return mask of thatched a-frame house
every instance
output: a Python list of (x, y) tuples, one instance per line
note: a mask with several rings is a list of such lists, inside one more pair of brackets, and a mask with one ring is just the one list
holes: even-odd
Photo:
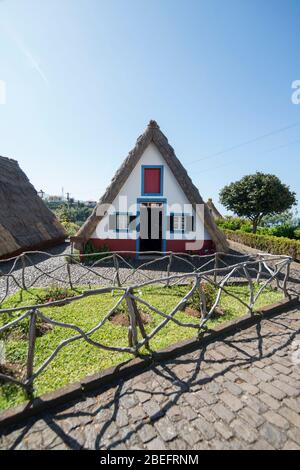
[(22, 252), (28, 250), (45, 248), (64, 241), (67, 235), (64, 229), (53, 214), (39, 197), (35, 189), (19, 166), (17, 161), (4, 157), (0, 157), (0, 258), (5, 258)]
[[(228, 245), (225, 236), (217, 227), (209, 210), (168, 141), (155, 121), (150, 121), (145, 131), (138, 139), (135, 146), (131, 151), (113, 178), (111, 183), (91, 215), (72, 240), (76, 248), (83, 252), (87, 243), (92, 244), (97, 251), (104, 246), (111, 251), (126, 251), (137, 254), (151, 251), (168, 252), (192, 252), (205, 253), (215, 251), (228, 251)], [(124, 210), (124, 200), (127, 205)]]
[(214, 219), (219, 219), (223, 218), (222, 214), (220, 213), (214, 204), (211, 198), (209, 198), (207, 202), (207, 205)]

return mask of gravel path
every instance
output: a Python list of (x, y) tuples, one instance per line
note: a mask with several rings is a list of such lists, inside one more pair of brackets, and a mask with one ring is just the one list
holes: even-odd
[[(28, 255), (25, 262), (26, 266), (23, 279), (22, 272), (22, 267), (21, 258), (14, 266), (12, 262), (0, 261), (0, 303), (5, 297), (19, 290), (24, 282), (27, 288), (32, 287), (69, 286), (68, 267), (69, 267), (73, 285), (92, 285), (111, 286), (115, 276), (115, 269), (112, 260), (108, 261), (102, 260), (99, 266), (95, 267), (81, 264), (75, 264), (67, 265), (65, 256), (70, 252), (70, 247), (67, 243), (49, 250), (48, 255), (41, 253)], [(120, 268), (119, 273), (121, 283), (127, 285), (137, 284), (165, 277), (167, 273), (168, 259), (154, 261), (152, 264), (141, 268), (136, 269), (150, 259), (145, 257), (141, 260), (129, 259), (124, 261), (120, 260), (119, 263)], [(186, 261), (173, 259), (170, 275), (179, 275), (191, 272), (193, 269)], [(300, 271), (294, 262), (291, 271), (291, 280), (294, 291), (300, 293)], [(193, 260), (195, 267), (203, 266), (208, 261), (207, 257), (200, 260)], [(227, 256), (225, 261), (229, 264), (233, 264), (237, 262), (237, 258)], [(209, 269), (213, 267), (213, 262), (204, 269)], [(235, 251), (235, 254), (245, 255), (245, 253)], [(240, 280), (240, 277), (236, 276), (231, 280)], [(126, 263), (131, 263), (131, 267)], [(178, 280), (178, 282), (183, 282), (183, 280)], [(10, 272), (11, 276), (7, 276)]]

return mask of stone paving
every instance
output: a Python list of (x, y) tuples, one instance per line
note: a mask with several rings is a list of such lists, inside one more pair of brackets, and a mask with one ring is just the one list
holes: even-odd
[(204, 449), (300, 449), (300, 307), (263, 321), (252, 327), (238, 332), (205, 348), (159, 364), (134, 377), (88, 395), (83, 399), (44, 413), (36, 419), (29, 420), (18, 427), (7, 429), (0, 439), (0, 449), (147, 449), (151, 450)]

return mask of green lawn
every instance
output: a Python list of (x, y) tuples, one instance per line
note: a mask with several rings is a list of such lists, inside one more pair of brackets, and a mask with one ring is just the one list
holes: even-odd
[[(101, 350), (89, 344), (84, 340), (78, 340), (63, 348), (56, 357), (47, 367), (35, 382), (35, 395), (37, 396), (77, 380), (85, 376), (132, 358), (130, 354), (107, 351)], [(90, 296), (67, 305), (40, 309), (50, 318), (77, 325), (87, 331), (97, 324), (113, 306), (118, 299), (118, 294), (105, 294)], [(188, 291), (188, 286), (179, 286), (168, 288), (153, 285), (139, 290), (138, 294), (149, 303), (167, 313), (171, 311)], [(24, 370), (26, 359), (28, 342), (27, 335), (28, 319), (23, 322), (22, 327), (12, 328), (9, 335), (5, 336), (6, 359), (8, 363), (16, 365)], [(42, 336), (38, 337), (36, 343), (35, 368), (42, 364), (58, 345), (63, 340), (75, 334), (73, 330), (56, 326)], [(179, 341), (195, 336), (197, 330), (190, 328), (183, 328), (170, 321), (150, 342), (151, 349), (157, 350), (168, 346)], [(116, 346), (127, 346), (127, 328), (107, 321), (102, 328), (93, 334), (92, 338), (107, 345)], [(207, 322), (209, 327), (245, 314), (245, 307), (232, 297), (222, 293), (220, 305), (226, 315)], [(0, 385), (0, 410), (15, 405), (25, 400), (26, 396), (20, 387), (8, 383)], [(18, 293), (9, 297), (0, 307), (6, 308), (37, 303), (37, 297), (45, 296), (46, 290), (37, 288), (27, 292)], [(275, 291), (268, 287), (260, 297), (255, 307), (258, 308), (282, 299), (282, 293)], [(248, 299), (248, 286), (232, 286), (227, 288), (245, 301)], [(162, 317), (151, 311), (151, 322), (144, 326), (148, 333), (162, 321)], [(196, 323), (200, 320), (181, 311), (176, 314), (176, 318), (182, 321)], [(0, 314), (0, 324), (4, 324), (21, 314)], [(145, 307), (141, 308), (146, 311)]]

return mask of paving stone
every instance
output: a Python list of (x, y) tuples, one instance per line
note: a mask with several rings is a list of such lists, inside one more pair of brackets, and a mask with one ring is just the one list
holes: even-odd
[(132, 407), (129, 411), (130, 417), (133, 423), (134, 422), (140, 421), (147, 417), (147, 414), (141, 405), (136, 405), (138, 406)]
[(259, 388), (264, 392), (270, 395), (274, 398), (280, 400), (282, 400), (286, 395), (286, 393), (279, 388), (274, 386), (273, 383), (270, 383), (262, 382), (259, 384)]
[(253, 367), (252, 370), (252, 372), (258, 380), (259, 381), (269, 382), (270, 381), (274, 378), (273, 377), (264, 371), (257, 367)]
[(228, 392), (223, 392), (225, 393), (220, 394), (220, 397), (223, 402), (227, 405), (235, 412), (239, 411), (244, 405), (240, 399)]
[(182, 416), (186, 419), (190, 421), (194, 420), (197, 416), (196, 412), (189, 406), (183, 406), (179, 409), (181, 409)]
[(252, 443), (251, 449), (254, 450), (274, 450), (274, 447), (270, 445), (267, 441), (261, 438), (259, 438), (253, 445)]
[(279, 374), (281, 375), (277, 376), (277, 379), (284, 382), (292, 387), (293, 387), (298, 390), (297, 396), (300, 390), (300, 379), (297, 380), (292, 377), (290, 376), (292, 375), (287, 375)]
[(276, 399), (265, 393), (261, 393), (260, 395), (260, 399), (271, 409), (273, 410), (277, 410), (281, 405), (281, 401), (279, 401)]
[(241, 420), (242, 419), (236, 418), (238, 419), (233, 420), (231, 424), (229, 425), (232, 427), (236, 434), (239, 439), (242, 439), (248, 443), (251, 444), (257, 439), (257, 434), (254, 430), (249, 427), (246, 422)]
[(267, 411), (268, 409), (267, 405), (260, 400), (260, 399), (255, 396), (251, 396), (243, 395), (241, 398), (245, 403), (248, 406), (253, 409), (256, 413), (261, 414)]
[(283, 400), (282, 404), (285, 405), (290, 408), (294, 411), (300, 414), (300, 389), (299, 391), (299, 395), (298, 399), (292, 398), (287, 398)]
[(193, 420), (193, 425), (197, 427), (201, 433), (204, 439), (209, 440), (214, 438), (215, 434), (215, 430), (213, 425), (209, 423), (204, 418), (200, 417), (198, 417), (194, 422)]
[(225, 381), (224, 383), (224, 387), (231, 393), (236, 396), (240, 396), (243, 392), (243, 391), (236, 383), (228, 381)]
[(243, 419), (248, 425), (254, 427), (252, 428), (256, 428), (259, 426), (264, 422), (264, 418), (259, 414), (249, 407), (244, 407), (239, 413), (239, 417)]
[(287, 420), (283, 417), (277, 413), (273, 410), (271, 411), (267, 411), (264, 415), (265, 419), (270, 423), (273, 424), (278, 427), (285, 430), (289, 428), (289, 424)]
[(202, 435), (192, 424), (194, 424), (194, 420), (191, 424), (182, 422), (181, 423), (177, 423), (177, 429), (179, 434), (185, 442), (186, 442), (189, 449), (195, 448), (195, 446), (201, 439), (202, 441)]
[(282, 416), (288, 420), (291, 424), (300, 428), (300, 415), (296, 412), (290, 408), (283, 406), (278, 411)]
[(236, 373), (239, 377), (247, 383), (253, 385), (257, 385), (259, 381), (259, 380), (255, 375), (250, 372), (241, 370), (237, 370)]
[(145, 443), (157, 437), (157, 433), (154, 427), (148, 424), (143, 424), (145, 425), (142, 425), (138, 432), (139, 435), (143, 443)]
[(300, 428), (294, 427), (292, 427), (288, 430), (287, 434), (288, 438), (296, 443), (300, 443)]
[(129, 422), (127, 414), (124, 409), (119, 409), (117, 413), (116, 419), (116, 423), (118, 427), (120, 427), (127, 426)]
[(245, 383), (240, 383), (239, 386), (245, 394), (255, 395), (259, 392), (259, 388), (257, 386), (244, 382)]
[(214, 413), (221, 419), (225, 421), (226, 423), (230, 423), (234, 418), (235, 416), (230, 409), (226, 408), (222, 403), (218, 403), (212, 408)]
[(143, 403), (151, 399), (152, 398), (151, 393), (148, 393), (144, 391), (140, 391), (136, 390), (135, 393), (139, 402)]
[(172, 423), (166, 416), (155, 422), (155, 426), (164, 441), (169, 441), (173, 439), (177, 436), (177, 432)]
[(281, 449), (284, 444), (286, 440), (285, 434), (281, 431), (279, 430), (273, 425), (267, 422), (263, 424), (263, 425), (260, 429), (260, 435), (267, 440), (268, 443), (272, 445), (275, 449)]
[[(285, 366), (281, 363), (279, 363), (275, 362), (273, 365), (274, 368), (278, 371), (283, 374), (288, 375), (292, 372), (291, 368), (289, 368)], [(291, 364), (290, 365), (291, 367)]]
[(214, 415), (209, 407), (204, 407), (199, 409), (198, 416), (202, 415), (207, 421), (211, 423), (215, 422), (215, 418)]
[(143, 407), (146, 413), (150, 418), (153, 421), (157, 419), (163, 415), (164, 413), (160, 407), (155, 401), (151, 400), (144, 403), (143, 402)]
[(286, 442), (283, 448), (283, 450), (300, 450), (300, 446), (294, 442), (290, 441)]
[(196, 397), (198, 397), (204, 402), (208, 405), (209, 405), (213, 404), (217, 402), (217, 398), (211, 393), (203, 389), (198, 392), (195, 392)]
[(220, 421), (217, 421), (214, 425), (216, 431), (226, 440), (230, 439), (233, 435), (233, 433), (229, 427), (229, 426), (224, 423)]
[(299, 388), (297, 388), (293, 387), (282, 381), (278, 380), (274, 380), (272, 383), (274, 386), (278, 388), (287, 395), (291, 397), (294, 397), (299, 395)]
[(146, 444), (147, 448), (147, 449), (152, 450), (166, 450), (166, 447), (163, 441), (158, 437), (155, 438)]
[(183, 415), (182, 413), (182, 409), (179, 406), (175, 405), (168, 409), (166, 413), (168, 417), (171, 421), (176, 422), (181, 420)]
[(213, 395), (217, 395), (221, 390), (221, 386), (215, 381), (211, 381), (205, 385), (205, 389), (211, 394)]

